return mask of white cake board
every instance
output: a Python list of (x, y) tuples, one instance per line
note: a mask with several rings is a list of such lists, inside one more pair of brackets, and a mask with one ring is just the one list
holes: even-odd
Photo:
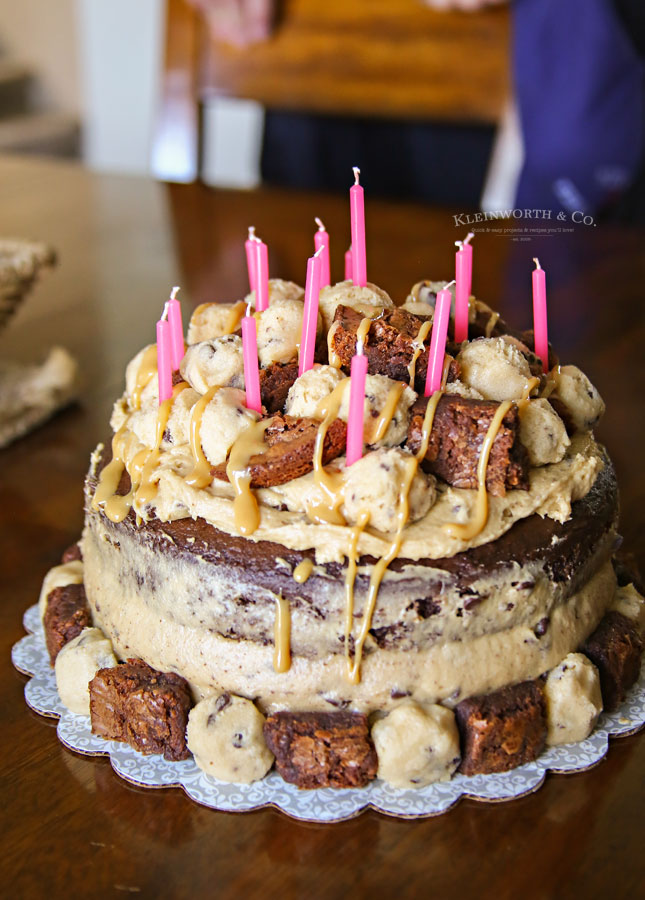
[(600, 762), (607, 753), (609, 738), (634, 734), (645, 725), (645, 661), (639, 679), (617, 712), (602, 714), (593, 733), (583, 742), (548, 748), (537, 760), (505, 773), (469, 777), (457, 775), (452, 780), (413, 790), (396, 789), (377, 779), (364, 788), (301, 790), (287, 783), (275, 771), (259, 782), (248, 785), (227, 784), (203, 773), (192, 759), (180, 762), (170, 762), (157, 755), (145, 756), (126, 744), (104, 740), (92, 734), (89, 717), (73, 714), (64, 707), (58, 696), (54, 672), (50, 665), (37, 605), (25, 611), (24, 625), (29, 634), (13, 646), (12, 661), (17, 670), (31, 677), (25, 688), (25, 697), (30, 708), (41, 715), (59, 718), (57, 734), (64, 746), (79, 753), (91, 756), (109, 756), (114, 771), (121, 777), (138, 786), (157, 788), (180, 787), (196, 802), (219, 811), (241, 812), (273, 807), (298, 820), (314, 822), (336, 822), (355, 817), (370, 808), (387, 815), (403, 818), (421, 818), (439, 815), (454, 806), (462, 797), (491, 802), (511, 800), (536, 791), (544, 781), (547, 772), (568, 773), (585, 771)]

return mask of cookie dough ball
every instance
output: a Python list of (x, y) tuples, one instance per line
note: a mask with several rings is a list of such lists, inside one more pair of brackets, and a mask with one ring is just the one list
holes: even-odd
[[(137, 384), (140, 374), (151, 382), (156, 381), (156, 345), (149, 344), (140, 350), (126, 366), (125, 381), (125, 390), (126, 396), (131, 405), (136, 390)], [(154, 364), (149, 368), (143, 365), (147, 361)]]
[(242, 339), (239, 335), (229, 335), (209, 340), (189, 346), (180, 366), (181, 375), (199, 394), (203, 394), (214, 385), (244, 388), (244, 373)]
[(502, 337), (477, 339), (466, 344), (457, 357), (461, 367), (461, 380), (467, 385), (480, 392), (483, 398), (498, 401), (511, 400), (520, 398), (531, 375), (528, 361), (516, 346)]
[(398, 788), (417, 788), (439, 781), (450, 779), (459, 764), (460, 756), (459, 736), (453, 711), (438, 705), (432, 705), (424, 708), (412, 702), (399, 705), (384, 718), (376, 722), (372, 729), (372, 735), (378, 758), (378, 777)]
[(533, 467), (560, 462), (563, 458), (570, 443), (564, 423), (547, 400), (543, 399), (533, 399), (522, 410), (520, 416), (520, 439), (528, 453), (530, 463)]
[[(399, 448), (387, 449), (383, 448), (368, 453), (344, 470), (343, 504), (341, 510), (348, 524), (355, 525), (364, 511), (370, 513), (369, 526), (383, 532), (395, 532), (399, 524), (398, 515), (401, 505), (401, 489), (411, 464), (412, 456)], [(414, 521), (424, 516), (436, 501), (436, 479), (417, 469), (408, 494), (408, 521)]]
[(188, 327), (187, 342), (190, 345), (228, 335), (238, 330), (240, 326), (241, 319), (245, 313), (246, 305), (244, 301), (239, 301), (235, 303), (204, 303), (197, 307), (193, 313)]
[(574, 365), (567, 365), (560, 368), (551, 397), (560, 401), (565, 408), (568, 417), (576, 430), (581, 431), (591, 430), (597, 423), (605, 411), (605, 405), (599, 393), (584, 373)]
[(82, 560), (76, 560), (53, 567), (46, 573), (42, 584), (38, 604), (41, 621), (44, 617), (47, 605), (47, 599), (50, 593), (57, 587), (63, 587), (72, 584), (83, 584), (83, 564)]
[(446, 385), (446, 394), (451, 395), (457, 395), (464, 398), (471, 399), (483, 399), (482, 395), (475, 389), (466, 385), (462, 381), (458, 380), (457, 381), (451, 382)]
[(216, 392), (203, 411), (201, 429), (201, 442), (204, 455), (213, 466), (219, 465), (225, 461), (229, 451), (237, 439), (258, 417), (257, 413), (245, 407), (245, 392), (232, 388), (222, 388)]
[[(407, 435), (411, 407), (417, 398), (417, 394), (410, 387), (405, 386), (399, 396), (391, 419), (384, 436), (377, 440), (376, 436), (379, 416), (384, 410), (393, 390), (398, 390), (400, 383), (381, 375), (366, 375), (364, 413), (364, 431), (366, 443), (375, 448), (396, 446), (404, 441)], [(339, 417), (347, 422), (349, 413), (349, 380), (339, 411)]]
[(636, 624), (641, 634), (645, 634), (645, 600), (637, 590), (633, 584), (628, 584), (617, 588), (614, 600), (610, 608), (620, 613), (625, 616)]
[(88, 686), (100, 668), (113, 668), (118, 664), (111, 643), (99, 628), (91, 627), (85, 629), (61, 649), (56, 658), (55, 667), (55, 674), (58, 692), (62, 702), (72, 713), (90, 716), (90, 698)]
[[(280, 279), (269, 279), (269, 305), (280, 301), (287, 300), (304, 301), (304, 289), (299, 285), (293, 282)], [(255, 291), (251, 291), (245, 298), (245, 303), (250, 305), (255, 309), (256, 301)]]
[(227, 694), (216, 697), (212, 697), (202, 700), (190, 711), (187, 729), (187, 744), (194, 756), (196, 764), (207, 774), (227, 783), (249, 783), (263, 778), (271, 767), (274, 757), (266, 745), (263, 735), (264, 717), (250, 700)]
[(326, 286), (320, 291), (319, 306), (325, 331), (329, 330), (333, 320), (336, 308), (341, 304), (352, 308), (366, 315), (374, 315), (384, 308), (393, 308), (393, 302), (387, 293), (375, 285), (368, 283), (363, 287), (354, 285), (352, 281), (343, 281), (333, 285)]
[(571, 653), (556, 667), (548, 675), (545, 686), (545, 691), (547, 706), (547, 744), (554, 745), (581, 741), (591, 733), (602, 710), (602, 699), (598, 671), (587, 657), (579, 653)]
[(300, 300), (290, 299), (278, 299), (271, 302), (267, 309), (257, 315), (257, 338), (259, 363), (262, 367), (266, 367), (275, 362), (283, 363), (297, 358), (301, 336), (304, 305)]
[(340, 383), (346, 380), (346, 375), (331, 365), (314, 365), (314, 367), (299, 376), (289, 390), (285, 406), (285, 414), (297, 417), (317, 417), (320, 403), (329, 396)]

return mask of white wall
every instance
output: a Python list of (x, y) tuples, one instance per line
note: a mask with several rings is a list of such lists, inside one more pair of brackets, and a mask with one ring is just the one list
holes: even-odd
[(36, 96), (40, 106), (76, 114), (82, 109), (77, 48), (77, 23), (76, 12), (77, 0), (0, 0), (0, 45), (3, 55), (10, 56), (33, 67), (38, 78)]

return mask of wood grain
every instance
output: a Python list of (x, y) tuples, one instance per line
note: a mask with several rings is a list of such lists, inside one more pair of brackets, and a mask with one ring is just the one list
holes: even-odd
[[(607, 760), (585, 774), (549, 777), (537, 794), (506, 804), (487, 805), (467, 800), (440, 818), (408, 822), (368, 813), (355, 820), (330, 826), (298, 824), (271, 810), (237, 815), (217, 813), (197, 806), (177, 790), (142, 790), (120, 781), (105, 760), (80, 757), (59, 745), (54, 723), (29, 712), (23, 700), (24, 679), (10, 667), (10, 646), (22, 636), (21, 612), (36, 599), (43, 574), (81, 530), (82, 480), (92, 446), (106, 435), (111, 402), (121, 390), (125, 363), (143, 343), (154, 339), (154, 324), (171, 284), (181, 282), (185, 314), (201, 299), (239, 299), (246, 290), (243, 243), (248, 223), (254, 223), (270, 245), (272, 273), (303, 282), (306, 258), (313, 248), (314, 215), (321, 215), (332, 236), (332, 270), (338, 278), (349, 233), (348, 206), (342, 198), (264, 190), (252, 193), (213, 191), (199, 185), (169, 187), (141, 179), (91, 175), (74, 166), (0, 158), (0, 233), (48, 240), (60, 249), (61, 267), (42, 281), (0, 340), (0, 353), (19, 359), (37, 358), (54, 342), (64, 343), (78, 356), (86, 378), (80, 403), (0, 455), (0, 532), (3, 550), (0, 613), (0, 725), (4, 739), (0, 767), (2, 789), (3, 885), (7, 896), (31, 898), (112, 896), (254, 898), (419, 898), (632, 898), (640, 895), (645, 874), (642, 811), (645, 800), (645, 738), (641, 735), (612, 742)], [(609, 407), (600, 431), (617, 465), (622, 491), (622, 528), (627, 548), (645, 555), (645, 481), (641, 462), (645, 423), (642, 413), (645, 257), (643, 232), (581, 225), (554, 235), (478, 233), (475, 242), (474, 289), (520, 327), (530, 322), (530, 257), (538, 255), (547, 271), (552, 338), (563, 359), (581, 365), (599, 387)], [(451, 274), (455, 239), (467, 229), (455, 226), (450, 211), (372, 201), (367, 197), (368, 276), (401, 301), (414, 280)]]
[(204, 21), (184, 0), (167, 0), (166, 49), (159, 117), (153, 143), (153, 170), (157, 176), (179, 181), (193, 180), (198, 172), (200, 102), (216, 96), (252, 99), (271, 109), (342, 115), (466, 123), (497, 123), (509, 91), (509, 12), (503, 7), (471, 13), (437, 12), (415, 0), (283, 0), (270, 40), (241, 49), (210, 40)]

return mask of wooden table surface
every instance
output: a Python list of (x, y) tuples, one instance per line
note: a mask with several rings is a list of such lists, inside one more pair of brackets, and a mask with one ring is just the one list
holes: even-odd
[[(80, 757), (59, 745), (53, 722), (30, 712), (23, 701), (24, 678), (11, 668), (10, 646), (22, 636), (21, 614), (37, 597), (42, 577), (82, 528), (81, 487), (91, 448), (106, 435), (110, 404), (121, 390), (125, 363), (143, 343), (154, 340), (154, 324), (171, 285), (182, 283), (185, 313), (203, 299), (238, 299), (245, 291), (243, 239), (249, 223), (269, 242), (271, 272), (302, 282), (312, 241), (313, 216), (321, 215), (333, 237), (332, 266), (338, 278), (349, 229), (346, 198), (265, 191), (245, 193), (215, 191), (199, 186), (165, 186), (144, 179), (91, 175), (77, 166), (0, 158), (0, 236), (31, 237), (51, 242), (60, 251), (60, 268), (45, 277), (0, 338), (0, 353), (17, 360), (38, 359), (52, 343), (63, 343), (80, 359), (84, 380), (81, 402), (0, 454), (0, 526), (2, 543), (0, 693), (2, 808), (2, 885), (11, 897), (110, 897), (132, 892), (147, 897), (418, 897), (548, 898), (552, 897), (642, 897), (645, 869), (642, 811), (645, 800), (645, 735), (613, 741), (607, 759), (586, 774), (548, 776), (538, 793), (503, 805), (466, 800), (439, 818), (404, 822), (370, 812), (350, 821), (327, 826), (296, 823), (275, 810), (226, 815), (200, 807), (176, 789), (140, 790), (117, 778), (106, 759)], [(643, 556), (645, 529), (643, 459), (644, 233), (568, 222), (519, 220), (493, 224), (534, 229), (514, 234), (479, 233), (475, 243), (474, 291), (521, 327), (530, 325), (530, 258), (538, 254), (548, 272), (551, 336), (562, 357), (585, 368), (609, 406), (599, 432), (615, 459), (622, 490), (622, 529), (627, 547)], [(411, 284), (424, 277), (451, 277), (454, 241), (466, 232), (450, 212), (367, 200), (368, 276), (401, 301)], [(537, 228), (563, 228), (560, 233), (537, 234)]]

